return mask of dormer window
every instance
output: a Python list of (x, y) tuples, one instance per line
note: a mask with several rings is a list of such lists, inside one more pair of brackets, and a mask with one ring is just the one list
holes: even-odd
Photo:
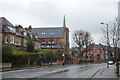
[(27, 33), (26, 32), (22, 33), (25, 35), (23, 36), (27, 36)]
[(14, 27), (8, 26), (7, 26), (12, 32), (16, 32), (16, 29)]
[(34, 37), (37, 39), (37, 36)]
[(55, 33), (53, 32), (50, 33), (51, 35)]
[(31, 39), (32, 37), (32, 35), (30, 34)]
[(43, 34), (45, 34), (45, 32), (40, 33)]

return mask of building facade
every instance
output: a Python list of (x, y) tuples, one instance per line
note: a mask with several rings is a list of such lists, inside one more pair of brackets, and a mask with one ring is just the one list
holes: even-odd
[(83, 57), (87, 58), (87, 59), (92, 61), (95, 62), (105, 62), (106, 60), (106, 54), (105, 50), (106, 52), (105, 47), (101, 44), (92, 44), (91, 49), (91, 50), (86, 53), (83, 54)]
[(69, 54), (69, 28), (67, 27), (66, 26), (65, 16), (63, 22), (63, 27), (56, 27), (42, 28), (32, 28), (32, 32), (37, 33), (39, 41), (40, 39), (41, 41), (41, 49), (52, 49), (50, 48), (55, 49), (60, 49), (64, 52), (62, 53)]
[(26, 47), (26, 44), (29, 39), (33, 40), (33, 41), (35, 44), (35, 48), (41, 48), (40, 45), (40, 40), (38, 40), (36, 33), (31, 32), (30, 30), (31, 26), (28, 27), (30, 28), (24, 28), (20, 25), (14, 26), (5, 18), (4, 17), (0, 17), (0, 28), (2, 32), (1, 34), (2, 36), (2, 41), (1, 45), (8, 44), (6, 45), (11, 45), (12, 46), (14, 50), (23, 49), (27, 48)]
[(24, 28), (20, 25), (14, 26), (5, 18), (4, 17), (0, 17), (0, 33), (1, 31), (0, 35), (2, 36), (2, 40), (0, 44), (1, 45), (5, 44), (12, 45), (13, 49), (17, 50), (20, 49), (24, 49), (26, 48), (26, 44), (29, 39), (30, 39), (34, 42), (35, 46), (36, 49), (40, 48), (41, 49), (58, 49), (56, 50), (60, 49), (65, 53), (69, 53), (69, 28), (66, 27), (65, 18), (64, 16), (64, 18), (63, 27), (58, 27), (42, 28), (32, 28), (32, 26), (27, 27), (29, 28)]

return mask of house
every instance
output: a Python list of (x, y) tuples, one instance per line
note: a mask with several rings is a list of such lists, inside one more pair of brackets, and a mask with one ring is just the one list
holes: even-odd
[[(101, 44), (92, 44), (90, 45), (91, 47), (90, 51), (88, 51), (88, 52), (83, 54), (83, 57), (87, 58), (88, 60), (92, 60), (94, 62), (105, 62), (106, 60), (106, 52), (103, 45)], [(92, 45), (93, 46), (91, 46), (91, 45)]]
[(29, 39), (32, 39), (35, 44), (35, 48), (40, 48), (40, 40), (37, 39), (37, 37), (36, 33), (34, 33), (30, 31), (31, 27), (30, 25), (28, 29), (27, 28), (23, 28), (21, 25), (13, 26), (6, 18), (2, 17), (0, 17), (0, 27), (2, 34), (1, 32), (2, 37), (2, 41), (1, 45), (4, 44), (12, 45), (13, 49), (16, 50), (21, 49), (25, 49), (26, 48), (26, 44)]

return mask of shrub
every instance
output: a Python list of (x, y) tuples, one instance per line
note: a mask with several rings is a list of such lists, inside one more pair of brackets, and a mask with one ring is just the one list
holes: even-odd
[(13, 51), (12, 46), (8, 45), (2, 45), (2, 62), (11, 62), (12, 61), (12, 57), (11, 59)]
[(12, 58), (12, 62), (13, 66), (17, 66), (26, 65), (28, 64), (29, 54), (28, 52), (22, 51), (14, 51), (12, 55), (13, 55)]
[(27, 44), (26, 45), (26, 51), (29, 52), (33, 52), (34, 50), (34, 44), (32, 40), (28, 40)]
[(40, 55), (36, 53), (31, 53), (29, 54), (30, 58), (30, 63), (34, 65), (35, 63), (38, 64), (42, 64), (38, 61), (40, 61)]

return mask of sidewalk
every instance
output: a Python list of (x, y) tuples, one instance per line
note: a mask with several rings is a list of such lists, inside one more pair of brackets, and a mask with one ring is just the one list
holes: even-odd
[(99, 70), (94, 76), (93, 74), (93, 78), (117, 78), (116, 73), (116, 69), (114, 65), (110, 65), (112, 66), (109, 66), (109, 68), (104, 67)]
[[(10, 71), (17, 70), (30, 69), (41, 68), (45, 68), (50, 67), (52, 66), (50, 65), (45, 65), (41, 66), (33, 66), (21, 67), (9, 68), (0, 69), (0, 72)], [(62, 66), (64, 65), (54, 64), (52, 65), (53, 67), (56, 66)]]
[[(29, 66), (27, 67), (22, 67), (10, 68), (5, 68), (0, 70), (0, 72), (10, 71), (16, 70), (29, 69), (40, 68), (44, 68), (49, 66)], [(2, 70), (3, 71), (1, 71), (1, 70)]]

